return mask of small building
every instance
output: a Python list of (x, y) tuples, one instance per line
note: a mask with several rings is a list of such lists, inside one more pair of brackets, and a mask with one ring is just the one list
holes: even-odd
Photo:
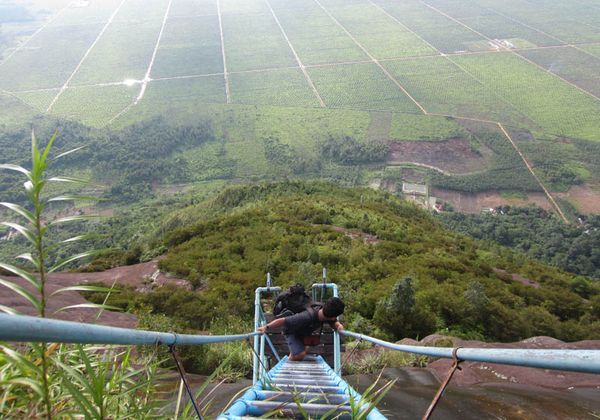
[(407, 183), (403, 183), (402, 186), (402, 193), (404, 194), (413, 195), (428, 196), (428, 189), (427, 185), (419, 184)]

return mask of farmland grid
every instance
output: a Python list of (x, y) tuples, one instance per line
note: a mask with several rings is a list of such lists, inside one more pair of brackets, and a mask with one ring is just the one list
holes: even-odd
[[(199, 88), (201, 79), (213, 84), (214, 77), (222, 77), (225, 103), (252, 103), (252, 92), (262, 92), (261, 104), (312, 107), (296, 76), (301, 73), (321, 107), (406, 112), (400, 100), (381, 95), (383, 102), (359, 102), (349, 97), (341, 102), (334, 89), (352, 89), (364, 75), (365, 86), (376, 92), (387, 92), (384, 80), (374, 76), (368, 64), (372, 64), (425, 115), (436, 115), (495, 124), (511, 124), (509, 113), (492, 114), (475, 114), (467, 109), (441, 108), (439, 113), (426, 102), (432, 100), (412, 88), (416, 75), (399, 76), (397, 64), (403, 62), (410, 68), (425, 66), (425, 60), (436, 60), (442, 57), (485, 90), (487, 95), (512, 109), (527, 126), (555, 135), (579, 133), (588, 138), (599, 96), (584, 87), (594, 83), (594, 78), (569, 73), (569, 69), (557, 72), (545, 64), (556, 51), (577, 51), (593, 60), (599, 60), (600, 42), (591, 28), (598, 30), (597, 18), (581, 13), (561, 17), (570, 10), (567, 4), (551, 3), (541, 14), (519, 15), (520, 10), (534, 10), (538, 2), (508, 0), (499, 11), (491, 0), (459, 2), (448, 0), (411, 0), (396, 4), (387, 0), (317, 0), (313, 2), (269, 0), (169, 0), (146, 73), (135, 85), (141, 85), (138, 96), (107, 123), (112, 123), (143, 100), (150, 86), (160, 86), (160, 91), (169, 94), (164, 88), (172, 82), (183, 88), (188, 81)], [(130, 22), (118, 13), (122, 7), (134, 11), (140, 3), (136, 0), (121, 0), (75, 67), (58, 87), (55, 83), (41, 83), (38, 74), (25, 83), (16, 83), (8, 89), (5, 82), (0, 89), (33, 109), (38, 108), (55, 92), (45, 111), (55, 113), (55, 108), (74, 108), (58, 102), (62, 96), (81, 99), (82, 92), (89, 92), (91, 101), (114, 105), (129, 97), (126, 80), (104, 80), (100, 83), (79, 82), (82, 65), (89, 69), (90, 55), (114, 21)], [(166, 71), (153, 77), (153, 66), (162, 60), (159, 48), (163, 34), (169, 33), (168, 19), (192, 19), (197, 17), (216, 17), (223, 72), (216, 72), (211, 68), (198, 68), (198, 73)], [(551, 97), (546, 111), (527, 99), (528, 92), (509, 92), (494, 78), (495, 64), (508, 67), (513, 61), (506, 58), (507, 54), (520, 59), (524, 66), (517, 66), (523, 77), (539, 77), (536, 87), (557, 88), (566, 95), (563, 106)], [(93, 28), (100, 24), (99, 17), (87, 16), (84, 9), (73, 9), (65, 13), (68, 6), (56, 13), (0, 63), (0, 70), (37, 38), (56, 27)], [(514, 32), (539, 39), (542, 45), (518, 41), (511, 47), (495, 38), (494, 29), (474, 24), (476, 17), (485, 15), (495, 22), (511, 22)], [(337, 55), (327, 62), (318, 57), (326, 57), (327, 48), (346, 42), (339, 34), (318, 28), (324, 21), (311, 4), (315, 4), (369, 60), (362, 60), (348, 49), (343, 52), (350, 60)], [(310, 30), (320, 34), (327, 34), (321, 51), (310, 56), (311, 48), (316, 48), (317, 38), (292, 22), (296, 14), (317, 20)], [(378, 37), (393, 34), (394, 42), (413, 36), (427, 48), (414, 46), (405, 51), (378, 45)], [(569, 120), (561, 115), (561, 108), (573, 108), (573, 115), (588, 106), (581, 118)], [(331, 79), (343, 74), (359, 78), (349, 84), (332, 85)], [(264, 90), (271, 83), (274, 90), (288, 87), (296, 92), (279, 97)], [(253, 18), (265, 24), (258, 35), (248, 34)], [(149, 15), (157, 15), (162, 0), (152, 0)], [(564, 36), (567, 24), (577, 21), (583, 26)], [(365, 25), (371, 18), (378, 23), (373, 31), (364, 32)], [(567, 86), (594, 100), (595, 104), (581, 100)], [(397, 31), (375, 12), (380, 12), (402, 29)], [(105, 96), (113, 88), (120, 98), (110, 102)], [(536, 71), (564, 84), (565, 88), (537, 75)], [(101, 9), (105, 20), (110, 12), (107, 6), (97, 3)], [(189, 40), (191, 44), (208, 48), (200, 40)], [(178, 6), (172, 18), (169, 13), (172, 3)], [(448, 29), (448, 41), (438, 35)], [(328, 89), (328, 100), (320, 91), (324, 86)], [(233, 55), (233, 69), (229, 68), (229, 53)], [(556, 28), (543, 20), (556, 21)], [(247, 37), (245, 46), (236, 43)], [(105, 3), (115, 8), (116, 0)], [(233, 92), (230, 77), (236, 80)], [(221, 101), (212, 92), (208, 97)], [(586, 128), (580, 130), (578, 125), (583, 122)], [(40, 48), (52, 48), (47, 42)], [(587, 68), (595, 69), (597, 64), (592, 63)], [(538, 49), (548, 54), (534, 54)], [(522, 155), (525, 165), (529, 168), (526, 157)], [(560, 117), (552, 122), (553, 114)], [(375, 52), (368, 45), (376, 45)], [(385, 10), (394, 5), (394, 11)]]
[[(550, 72), (542, 67), (536, 63), (528, 59), (522, 55), (517, 52), (510, 49), (504, 46), (500, 46), (505, 50), (511, 52), (524, 60), (546, 72), (558, 78), (564, 82), (568, 84), (590, 96), (599, 101), (600, 101), (600, 97), (597, 96), (586, 90), (563, 78), (555, 73)], [(421, 0), (421, 2), (431, 9), (463, 26), (467, 29), (485, 38), (490, 42), (494, 43), (494, 40), (474, 29), (457, 19), (430, 5), (426, 1)]]
[(30, 36), (23, 42), (13, 49), (13, 51), (9, 54), (2, 60), (0, 62), (0, 67), (12, 57), (16, 53), (26, 47), (29, 43), (32, 40), (41, 32), (55, 20), (66, 10), (71, 6), (68, 4), (58, 11)]
[[(563, 220), (563, 221), (568, 222), (568, 220), (560, 207), (556, 202), (546, 187), (535, 173), (525, 156), (500, 122), (496, 122), (496, 123), (504, 135), (521, 158), (525, 166), (543, 190), (546, 196), (549, 201), (557, 211)], [(477, 78), (461, 66), (440, 51), (431, 44), (417, 34), (415, 33), (420, 38), (429, 45), (437, 50), (441, 55), (476, 81), (476, 82), (485, 87), (482, 81)], [(382, 10), (391, 17), (399, 24), (410, 30), (409, 28), (404, 25), (396, 18), (388, 13), (382, 8), (369, 0), (369, 2)], [(509, 106), (514, 107), (511, 103), (502, 98), (498, 98), (511, 105)], [(481, 122), (487, 122), (484, 120), (478, 120)]]
[(222, 17), (221, 10), (220, 1), (222, 0), (217, 0), (217, 7), (219, 26), (219, 33), (220, 37), (222, 58), (223, 66), (223, 73), (225, 86), (226, 100), (227, 104), (231, 102), (230, 83), (227, 68), (227, 63), (223, 31)]
[(52, 101), (46, 110), (46, 113), (50, 112), (53, 106), (61, 95), (67, 89), (68, 85), (79, 69), (96, 44), (101, 38), (104, 33), (110, 25), (119, 11), (123, 5), (127, 0), (122, 0), (118, 7), (117, 7), (104, 26), (99, 34), (91, 45), (86, 52), (78, 64)]
[(423, 106), (415, 100), (397, 80), (391, 76), (387, 70), (365, 49), (363, 45), (359, 43), (345, 27), (317, 0), (314, 0), (330, 17), (355, 43), (359, 48), (364, 51), (366, 55), (370, 58), (372, 62), (376, 64), (391, 81), (407, 96), (408, 96), (423, 113), (423, 114), (427, 114), (427, 112)]
[(268, 0), (264, 0), (282, 33), (294, 56), (298, 65), (302, 72), (307, 82), (313, 91), (318, 100), (321, 107), (325, 107), (325, 103), (324, 103), (322, 98), (315, 86), (302, 62), (292, 44), (289, 39), (276, 14)]

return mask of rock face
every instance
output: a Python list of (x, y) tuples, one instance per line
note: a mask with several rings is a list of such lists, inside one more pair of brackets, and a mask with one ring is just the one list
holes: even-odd
[[(591, 387), (600, 389), (600, 375), (559, 371), (475, 362), (462, 362), (460, 370), (453, 375), (452, 383), (459, 386), (469, 386), (479, 384), (516, 384), (528, 386), (536, 386), (563, 390), (578, 387)], [(477, 341), (469, 341), (456, 338), (438, 335), (430, 335), (418, 342), (414, 340), (406, 339), (402, 340), (400, 344), (425, 345), (434, 345), (442, 340), (446, 344), (450, 339), (455, 347), (488, 348), (494, 348), (559, 349), (589, 349), (600, 350), (600, 340), (590, 340), (568, 343), (549, 337), (540, 336), (513, 343), (488, 343)], [(429, 363), (428, 368), (440, 381), (444, 379), (452, 364), (450, 359), (439, 359)]]
[[(51, 274), (47, 283), (47, 291), (48, 297), (59, 288), (95, 282), (101, 282), (110, 287), (113, 283), (132, 286), (141, 291), (148, 291), (154, 285), (158, 286), (170, 283), (183, 287), (189, 287), (189, 281), (173, 278), (159, 272), (157, 260), (151, 262), (115, 268), (101, 272), (85, 273), (78, 273), (64, 272)], [(81, 322), (133, 328), (137, 325), (137, 318), (132, 314), (107, 311), (103, 311), (98, 318), (98, 310), (90, 308), (75, 308), (60, 312), (56, 312), (59, 308), (88, 303), (77, 291), (68, 291), (49, 298), (47, 306), (47, 316), (51, 318)], [(0, 305), (6, 306), (26, 315), (38, 315), (29, 302), (5, 287), (0, 287)], [(37, 293), (29, 283), (19, 278), (4, 276), (9, 280), (20, 285), (36, 295)]]

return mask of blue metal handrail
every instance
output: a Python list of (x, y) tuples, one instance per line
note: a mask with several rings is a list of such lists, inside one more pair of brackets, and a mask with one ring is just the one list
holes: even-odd
[[(257, 383), (260, 377), (264, 376), (267, 373), (263, 367), (266, 361), (265, 352), (265, 345), (266, 341), (273, 350), (275, 348), (270, 340), (265, 339), (265, 335), (254, 335), (253, 350), (253, 384)], [(266, 325), (266, 322), (261, 304), (261, 298), (263, 294), (269, 294), (273, 293), (277, 294), (281, 291), (280, 287), (270, 287), (271, 281), (270, 274), (267, 275), (269, 287), (260, 287), (255, 290), (255, 300), (254, 304), (255, 308), (254, 324), (255, 332), (259, 326)]]
[(243, 340), (260, 334), (256, 332), (236, 335), (193, 335), (139, 330), (98, 325), (20, 315), (0, 314), (0, 340), (18, 342), (44, 342), (96, 344), (135, 345), (151, 345), (155, 344), (174, 345), (200, 345)]
[(454, 358), (453, 352), (459, 361), (470, 361), (492, 363), (557, 370), (600, 374), (600, 350), (547, 349), (514, 349), (492, 348), (441, 348), (395, 344), (365, 335), (349, 331), (342, 331), (341, 334), (346, 336), (364, 340), (393, 350), (441, 358)]
[[(334, 370), (336, 374), (341, 375), (341, 348), (340, 335), (335, 329), (333, 333), (334, 357)], [(314, 291), (320, 288), (322, 290), (331, 289), (333, 297), (339, 297), (338, 292), (338, 288), (337, 284), (333, 283), (316, 283), (312, 285), (313, 292)], [(326, 279), (326, 273), (324, 270), (324, 279)]]

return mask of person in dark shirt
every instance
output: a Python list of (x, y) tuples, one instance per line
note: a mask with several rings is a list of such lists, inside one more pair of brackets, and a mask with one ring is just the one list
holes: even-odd
[(333, 329), (338, 331), (342, 331), (344, 327), (336, 318), (344, 312), (344, 304), (342, 300), (336, 297), (332, 297), (323, 305), (313, 304), (305, 311), (286, 317), (276, 319), (264, 326), (259, 327), (257, 331), (263, 335), (270, 328), (284, 327), (283, 331), (290, 351), (289, 360), (294, 361), (302, 361), (306, 355), (308, 348), (304, 343), (304, 337), (311, 335), (313, 331), (321, 326), (324, 322), (328, 322)]

